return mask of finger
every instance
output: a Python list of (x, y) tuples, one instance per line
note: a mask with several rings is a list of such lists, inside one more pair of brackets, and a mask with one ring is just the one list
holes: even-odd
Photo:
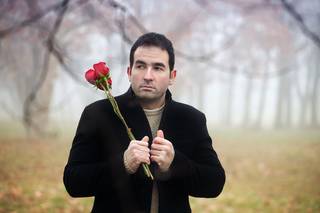
[(155, 139), (154, 137), (153, 144), (160, 144), (158, 145), (162, 144), (161, 145), (171, 146), (172, 145), (171, 142), (163, 138), (157, 137)]
[(161, 151), (155, 150), (151, 150), (150, 155), (151, 153), (151, 157), (154, 156), (159, 156), (163, 155), (163, 152)]
[(166, 148), (166, 146), (161, 144), (153, 143), (151, 146), (151, 150), (159, 150), (159, 151), (167, 149)]
[(150, 163), (149, 157), (150, 159), (150, 154), (151, 153), (142, 151), (138, 150), (135, 150), (132, 155), (132, 157), (136, 162), (136, 163), (140, 164), (138, 163)]
[(154, 143), (161, 144), (165, 143), (165, 140), (167, 139), (162, 138), (158, 136), (154, 138), (152, 142)]
[(140, 165), (142, 163), (150, 164), (150, 158), (141, 158), (139, 159), (135, 159), (134, 158), (133, 163), (135, 166), (133, 167), (136, 167)]
[(140, 145), (135, 148), (135, 149), (142, 152), (149, 153), (150, 151), (150, 149), (146, 146), (140, 146)]
[(143, 163), (151, 164), (150, 163), (150, 154), (149, 156), (145, 156), (142, 158), (141, 158), (140, 162)]
[(147, 145), (144, 144), (145, 142), (142, 143), (134, 142), (130, 144), (127, 150), (129, 150), (130, 153), (132, 153), (136, 151), (139, 151), (150, 152), (150, 150)]
[(150, 157), (151, 161), (156, 162), (160, 167), (162, 163), (163, 165), (163, 162), (162, 157), (156, 156), (152, 156)]
[[(129, 144), (129, 145), (133, 145), (140, 144), (140, 145), (143, 144), (147, 144), (149, 143), (144, 141), (140, 140), (142, 141), (138, 140), (132, 140)], [(142, 142), (143, 143), (141, 143), (141, 142)]]
[(144, 141), (136, 141), (136, 145), (140, 146), (147, 147), (149, 146), (148, 142)]
[(148, 142), (149, 141), (149, 137), (148, 136), (144, 136), (141, 141)]
[(150, 157), (151, 157), (149, 153), (146, 155), (145, 155), (142, 157), (141, 158), (140, 162), (143, 163), (151, 164), (150, 163)]
[(164, 134), (162, 130), (158, 130), (157, 133), (157, 137), (164, 138)]
[(128, 154), (131, 154), (133, 158), (140, 159), (138, 158), (149, 157), (150, 155), (150, 153), (151, 152), (142, 150), (136, 149), (134, 150), (130, 153)]

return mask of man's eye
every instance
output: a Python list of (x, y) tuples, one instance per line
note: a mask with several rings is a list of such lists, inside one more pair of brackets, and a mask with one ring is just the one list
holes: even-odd
[(143, 65), (137, 65), (136, 68), (139, 69), (144, 69), (146, 67)]
[(162, 71), (163, 69), (163, 68), (159, 66), (160, 67), (157, 67), (153, 68), (157, 71)]

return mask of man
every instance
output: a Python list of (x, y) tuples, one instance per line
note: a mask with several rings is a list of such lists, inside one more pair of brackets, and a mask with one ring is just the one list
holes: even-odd
[[(133, 134), (140, 140), (130, 141), (124, 127), (113, 111), (110, 103), (105, 100), (98, 101), (86, 107), (81, 117), (73, 142), (68, 162), (64, 172), (64, 183), (69, 194), (74, 197), (80, 197), (95, 196), (92, 212), (148, 212), (170, 213), (191, 212), (188, 196), (205, 197), (217, 197), (221, 192), (225, 182), (225, 173), (212, 146), (212, 142), (207, 130), (206, 121), (204, 114), (190, 106), (173, 101), (168, 87), (173, 84), (177, 73), (174, 67), (174, 51), (171, 43), (165, 36), (155, 33), (147, 33), (139, 38), (131, 48), (130, 57), (130, 65), (127, 70), (128, 78), (132, 85), (126, 93), (116, 98), (120, 109)], [(141, 163), (148, 164), (154, 177), (153, 181), (145, 175), (142, 168)]]

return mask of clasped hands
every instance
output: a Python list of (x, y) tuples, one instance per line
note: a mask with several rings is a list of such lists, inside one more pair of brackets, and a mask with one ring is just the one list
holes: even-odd
[(149, 138), (150, 137), (146, 136), (140, 141), (137, 140), (131, 141), (127, 149), (124, 153), (124, 162), (126, 169), (129, 173), (135, 173), (139, 167), (143, 163), (150, 164), (151, 161), (157, 163), (161, 172), (165, 172), (168, 171), (173, 160), (175, 152), (172, 143), (164, 138), (163, 130), (158, 130), (157, 135), (152, 142), (151, 149), (149, 149), (148, 144)]

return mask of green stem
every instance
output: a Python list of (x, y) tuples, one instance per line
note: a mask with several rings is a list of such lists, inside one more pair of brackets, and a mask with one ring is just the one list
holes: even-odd
[[(99, 82), (100, 85), (103, 89), (108, 99), (112, 105), (113, 109), (115, 113), (121, 121), (125, 127), (130, 140), (135, 140), (135, 138), (122, 115), (117, 103), (115, 99), (111, 94), (109, 85), (107, 81), (107, 78), (103, 78), (105, 81), (107, 86), (106, 87), (102, 84), (104, 83)], [(144, 170), (144, 173), (153, 180), (154, 179), (152, 174), (147, 164), (143, 163), (142, 165)]]

